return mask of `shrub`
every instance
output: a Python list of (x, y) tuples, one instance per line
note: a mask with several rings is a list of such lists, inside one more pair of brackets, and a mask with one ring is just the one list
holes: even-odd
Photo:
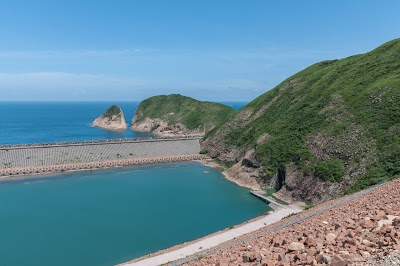
[(339, 182), (344, 174), (345, 173), (342, 160), (338, 158), (332, 158), (321, 162), (317, 165), (315, 173), (317, 174), (315, 175), (325, 181), (335, 182)]

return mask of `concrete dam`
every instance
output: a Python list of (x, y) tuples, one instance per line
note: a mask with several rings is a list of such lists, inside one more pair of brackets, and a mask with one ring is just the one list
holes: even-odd
[(85, 142), (76, 142), (56, 143), (25, 145), (6, 145), (0, 147), (0, 176), (5, 176), (27, 174), (36, 174), (49, 172), (53, 172), (123, 166), (141, 164), (196, 160), (206, 157), (199, 154), (200, 150), (199, 137), (187, 137), (185, 138), (159, 138), (124, 140), (101, 141)]

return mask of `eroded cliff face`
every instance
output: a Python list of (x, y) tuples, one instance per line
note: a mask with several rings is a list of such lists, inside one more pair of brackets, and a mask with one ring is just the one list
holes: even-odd
[(97, 127), (102, 128), (108, 130), (119, 131), (127, 129), (127, 124), (125, 120), (123, 112), (120, 107), (114, 105), (112, 106), (106, 110), (106, 112), (94, 120), (91, 125)]
[[(337, 183), (323, 181), (312, 173), (308, 175), (304, 175), (303, 169), (298, 169), (293, 162), (287, 165), (283, 164), (276, 168), (276, 173), (272, 177), (267, 175), (264, 167), (257, 158), (257, 146), (248, 148), (243, 150), (230, 147), (230, 149), (211, 140), (207, 140), (202, 143), (202, 148), (209, 151), (209, 155), (218, 161), (228, 166), (226, 172), (234, 182), (240, 185), (254, 189), (261, 189), (269, 187), (275, 188), (278, 192), (274, 194), (274, 196), (289, 203), (300, 201), (312, 202), (316, 204), (330, 199), (342, 193), (345, 189), (349, 187), (349, 182), (344, 181)], [(267, 140), (266, 136), (263, 136), (261, 140)]]
[(145, 118), (141, 120), (142, 115), (140, 112), (136, 112), (131, 125), (131, 129), (136, 131), (153, 133), (157, 135), (164, 136), (179, 136), (196, 135), (203, 136), (204, 132), (198, 129), (192, 130), (187, 129), (183, 124), (179, 123), (170, 124), (162, 119), (158, 118)]
[[(247, 145), (239, 147), (227, 144), (224, 140), (229, 132), (238, 127), (244, 127), (258, 117), (256, 113), (255, 115), (251, 109), (243, 109), (233, 118), (219, 128), (218, 133), (205, 139), (201, 144), (202, 148), (207, 151), (209, 156), (215, 159), (224, 165), (229, 166), (226, 170), (226, 172), (233, 181), (242, 186), (254, 189), (261, 189), (264, 187), (270, 186), (270, 180), (266, 181), (263, 167), (256, 157), (257, 151), (257, 147), (252, 145)], [(265, 132), (257, 141), (261, 143), (272, 137)]]

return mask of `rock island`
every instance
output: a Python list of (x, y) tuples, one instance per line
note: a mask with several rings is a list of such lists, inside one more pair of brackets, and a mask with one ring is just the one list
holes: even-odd
[(93, 126), (109, 130), (114, 130), (116, 131), (123, 130), (127, 129), (127, 124), (125, 120), (123, 112), (120, 107), (117, 106), (117, 105), (113, 105), (107, 109), (102, 115), (97, 118), (92, 122), (92, 126)]

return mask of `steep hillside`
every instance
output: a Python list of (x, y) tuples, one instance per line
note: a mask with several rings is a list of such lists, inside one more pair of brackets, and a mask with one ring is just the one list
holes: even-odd
[(162, 135), (203, 134), (226, 121), (236, 111), (231, 108), (222, 104), (200, 101), (177, 94), (170, 95), (162, 95), (149, 98), (141, 102), (136, 111), (133, 119), (131, 128), (137, 131), (147, 132), (151, 132)]
[(226, 123), (208, 133), (202, 145), (210, 155), (230, 167), (230, 173), (235, 178), (252, 180), (281, 187), (280, 183), (285, 183), (278, 196), (287, 197), (318, 202), (343, 193), (357, 190), (400, 174), (400, 38), (387, 43), (368, 53), (339, 60), (325, 61), (315, 64), (289, 78), (273, 89), (262, 95), (243, 108)]
[(127, 127), (123, 112), (122, 112), (121, 108), (116, 105), (113, 105), (107, 109), (102, 115), (97, 118), (92, 122), (92, 126), (98, 127), (109, 130), (125, 130)]

